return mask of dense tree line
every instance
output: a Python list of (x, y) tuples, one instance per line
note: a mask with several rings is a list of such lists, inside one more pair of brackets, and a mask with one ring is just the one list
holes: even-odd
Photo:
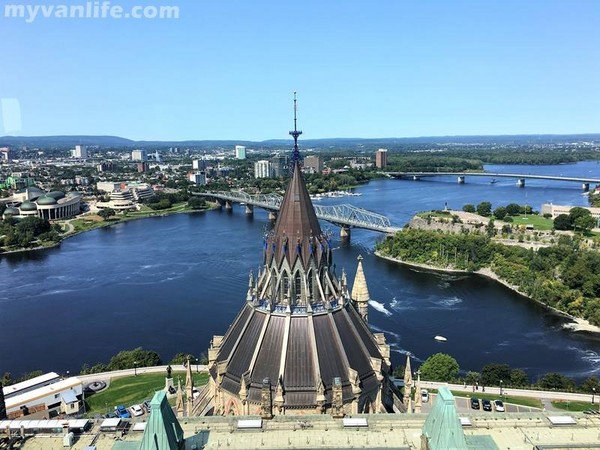
[(417, 155), (411, 154), (402, 154), (392, 153), (388, 155), (388, 165), (385, 171), (422, 172), (446, 172), (483, 170), (483, 165), (481, 160), (475, 159), (451, 156), (447, 154), (442, 155), (429, 153)]
[(450, 234), (437, 231), (407, 229), (379, 243), (376, 249), (386, 256), (397, 258), (404, 261), (431, 265), (442, 268), (450, 268), (473, 271), (488, 267), (501, 279), (515, 286), (526, 295), (535, 300), (571, 315), (589, 320), (593, 325), (600, 325), (600, 253), (583, 248), (579, 237), (559, 236), (557, 244), (534, 251), (517, 246), (508, 246), (495, 242), (485, 234), (473, 233)]
[[(591, 394), (595, 390), (600, 392), (600, 380), (594, 376), (589, 377), (578, 386), (572, 378), (553, 372), (545, 374), (532, 382), (524, 370), (511, 367), (507, 364), (497, 363), (489, 363), (483, 366), (479, 372), (470, 371), (461, 376), (458, 362), (452, 356), (442, 353), (437, 353), (427, 358), (419, 368), (422, 378), (428, 381), (434, 381), (456, 383), (463, 383), (468, 385), (489, 386), (516, 388), (527, 388), (532, 387), (546, 390), (569, 391), (578, 391)], [(403, 368), (394, 372), (397, 377), (403, 377)]]
[(27, 217), (19, 220), (12, 218), (8, 218), (0, 223), (0, 245), (5, 248), (28, 248), (33, 246), (38, 242), (58, 242), (62, 239), (59, 234), (61, 230), (60, 225), (51, 225), (48, 220), (36, 216), (34, 217)]

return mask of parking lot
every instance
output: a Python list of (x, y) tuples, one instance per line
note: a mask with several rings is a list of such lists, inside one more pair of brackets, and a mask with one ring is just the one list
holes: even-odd
[[(477, 414), (477, 413), (484, 414), (505, 414), (502, 412), (495, 411), (493, 405), (493, 401), (501, 397), (495, 397), (485, 396), (479, 397), (475, 394), (475, 398), (479, 399), (480, 409), (471, 409), (471, 397), (455, 397), (455, 403), (459, 413), (465, 413), (467, 412)], [(539, 412), (540, 409), (531, 407), (504, 403), (505, 412)], [(434, 393), (430, 393), (428, 402), (422, 404), (422, 413), (429, 413), (437, 395)], [(492, 402), (492, 411), (486, 411), (482, 410), (481, 399), (486, 398)]]

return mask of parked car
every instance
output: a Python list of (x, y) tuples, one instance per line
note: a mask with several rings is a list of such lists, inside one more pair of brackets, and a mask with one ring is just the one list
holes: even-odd
[(421, 391), (421, 395), (422, 401), (423, 403), (427, 403), (429, 400), (429, 394), (427, 390), (426, 389), (422, 389)]
[(149, 414), (151, 410), (151, 401), (149, 400), (145, 400), (142, 404), (148, 413)]
[(119, 418), (130, 418), (131, 416), (128, 410), (122, 405), (118, 405), (115, 409), (115, 412)]
[(492, 405), (490, 400), (486, 399), (482, 399), (481, 403), (482, 405), (482, 409), (485, 411), (492, 411)]
[(505, 410), (505, 408), (502, 401), (500, 400), (494, 400), (494, 406), (496, 411), (500, 412), (504, 412)]
[(104, 418), (116, 418), (118, 417), (116, 413), (112, 412), (110, 412), (106, 414), (105, 413)]
[(479, 410), (480, 408), (480, 403), (478, 398), (472, 398), (471, 401), (471, 408), (474, 409)]
[(135, 404), (137, 405), (132, 405), (130, 408), (132, 415), (136, 417), (140, 416), (144, 414), (144, 410), (142, 408), (139, 404)]

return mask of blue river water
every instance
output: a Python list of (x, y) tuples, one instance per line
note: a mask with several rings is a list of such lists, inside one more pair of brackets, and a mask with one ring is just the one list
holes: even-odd
[[(178, 351), (199, 355), (207, 350), (212, 335), (223, 335), (244, 302), (250, 270), (256, 272), (262, 261), (262, 236), (269, 225), (266, 212), (256, 209), (253, 217), (247, 217), (238, 205), (232, 212), (212, 211), (139, 220), (79, 235), (63, 242), (58, 249), (0, 257), (0, 373), (7, 371), (17, 374), (37, 369), (76, 373), (83, 363), (107, 362), (117, 351), (139, 347), (156, 350), (166, 362)], [(344, 267), (353, 282), (357, 255), (364, 255), (364, 268), (372, 300), (368, 319), (373, 330), (385, 332), (395, 363), (403, 362), (407, 351), (412, 353), (418, 362), (439, 351), (456, 357), (462, 370), (480, 370), (485, 363), (500, 362), (524, 369), (534, 380), (546, 372), (557, 371), (580, 380), (600, 370), (600, 338), (563, 329), (564, 321), (493, 281), (477, 276), (437, 274), (417, 271), (374, 257), (372, 248), (383, 235), (363, 230), (353, 230), (350, 245), (339, 242), (339, 229), (325, 222), (321, 227), (331, 230), (335, 244), (334, 258), (338, 275)], [(492, 202), (494, 207), (514, 202), (540, 208), (542, 203), (587, 205), (579, 183), (527, 180), (526, 188), (517, 188), (513, 179), (499, 179), (495, 184), (484, 178), (469, 177), (463, 186), (452, 176), (417, 181), (377, 180), (356, 189), (360, 196), (320, 200), (321, 204), (348, 203), (387, 215), (399, 227), (418, 211), (447, 207), (459, 209), (466, 203)], [(595, 161), (552, 166), (486, 166), (486, 171), (600, 177), (600, 166)], [(434, 341), (435, 334), (448, 338), (444, 344)]]

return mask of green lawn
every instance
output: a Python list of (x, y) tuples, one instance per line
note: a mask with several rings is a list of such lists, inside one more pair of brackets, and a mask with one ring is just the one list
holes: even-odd
[(590, 410), (590, 409), (599, 410), (599, 406), (598, 403), (592, 405), (591, 402), (571, 401), (551, 401), (552, 405), (557, 408), (563, 410), (570, 411), (574, 411), (578, 412)]
[(539, 215), (521, 215), (513, 217), (513, 225), (533, 225), (535, 230), (553, 230), (553, 220), (545, 218)]
[[(109, 387), (102, 392), (86, 396), (86, 410), (88, 415), (104, 414), (108, 411), (112, 411), (116, 405), (122, 404), (128, 406), (141, 403), (146, 399), (151, 399), (156, 391), (164, 389), (165, 385), (165, 377), (164, 373), (151, 373), (112, 379)], [(208, 381), (208, 374), (193, 372), (194, 382), (195, 387), (205, 385)], [(173, 377), (175, 386), (181, 379), (182, 387), (185, 383), (185, 372), (174, 372)]]

